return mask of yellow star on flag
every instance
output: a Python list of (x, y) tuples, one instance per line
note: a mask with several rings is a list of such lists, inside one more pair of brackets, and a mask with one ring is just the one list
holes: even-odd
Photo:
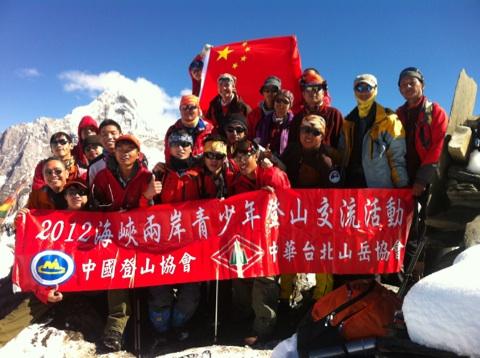
[(241, 59), (242, 62), (245, 62), (247, 58), (246, 56), (242, 56)]
[(223, 58), (223, 59), (227, 60), (228, 55), (232, 52), (234, 51), (232, 49), (231, 51), (227, 45), (223, 50), (219, 51), (217, 49), (218, 56), (217, 61)]
[(237, 62), (236, 64), (235, 62), (232, 66), (233, 69), (236, 69), (238, 66)]
[(245, 50), (245, 52), (249, 52), (250, 51), (250, 47), (246, 47)]
[(247, 42), (243, 42), (242, 45), (244, 47), (246, 47), (248, 45)]

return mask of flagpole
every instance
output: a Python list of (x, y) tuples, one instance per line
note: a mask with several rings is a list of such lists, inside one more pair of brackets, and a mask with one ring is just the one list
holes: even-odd
[(216, 277), (215, 296), (215, 305), (214, 324), (214, 343), (217, 343), (218, 323), (218, 307), (219, 287), (219, 267), (217, 263), (216, 272)]

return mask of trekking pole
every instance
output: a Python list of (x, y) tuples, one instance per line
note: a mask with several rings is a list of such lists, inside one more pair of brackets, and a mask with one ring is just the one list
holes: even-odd
[[(409, 263), (404, 275), (404, 279), (397, 293), (397, 298), (402, 298), (406, 293), (409, 281), (411, 280), (413, 271), (423, 251), (426, 241), (425, 230), (420, 228), (420, 218), (418, 206), (419, 206), (419, 202), (418, 198), (415, 198), (414, 203), (413, 234), (417, 240), (417, 246), (415, 250), (414, 254)], [(422, 207), (422, 211), (426, 209)], [(424, 222), (421, 223), (424, 225)], [(424, 220), (424, 218), (421, 219)]]
[(219, 287), (219, 271), (218, 266), (217, 264), (216, 275), (215, 295), (215, 304), (214, 323), (214, 343), (217, 343), (218, 323), (218, 307)]
[(134, 308), (133, 312), (134, 314), (134, 349), (136, 357), (140, 358), (142, 357), (141, 346), (141, 319), (140, 304), (140, 300), (136, 291), (138, 290), (133, 290), (133, 294)]

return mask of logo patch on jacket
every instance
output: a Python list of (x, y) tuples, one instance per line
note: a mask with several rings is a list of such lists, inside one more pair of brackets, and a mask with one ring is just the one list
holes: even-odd
[(34, 256), (31, 263), (31, 272), (34, 279), (40, 284), (48, 286), (59, 284), (68, 280), (73, 273), (74, 269), (74, 263), (72, 258), (63, 252), (54, 250), (47, 250), (41, 252)]
[(332, 169), (334, 170), (331, 170), (328, 177), (330, 182), (334, 184), (338, 184), (339, 183), (341, 179), (341, 175), (339, 171), (336, 169)]

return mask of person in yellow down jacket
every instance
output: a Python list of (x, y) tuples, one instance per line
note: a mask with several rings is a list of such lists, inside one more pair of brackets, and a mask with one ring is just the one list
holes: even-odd
[(389, 109), (382, 106), (376, 102), (377, 90), (377, 79), (372, 74), (363, 74), (357, 76), (354, 81), (354, 93), (357, 105), (345, 118), (339, 145), (339, 149), (342, 155), (342, 165), (345, 169), (346, 179), (345, 188), (394, 188), (405, 187), (409, 184), (405, 158), (406, 150), (405, 134), (402, 124), (395, 113)]

